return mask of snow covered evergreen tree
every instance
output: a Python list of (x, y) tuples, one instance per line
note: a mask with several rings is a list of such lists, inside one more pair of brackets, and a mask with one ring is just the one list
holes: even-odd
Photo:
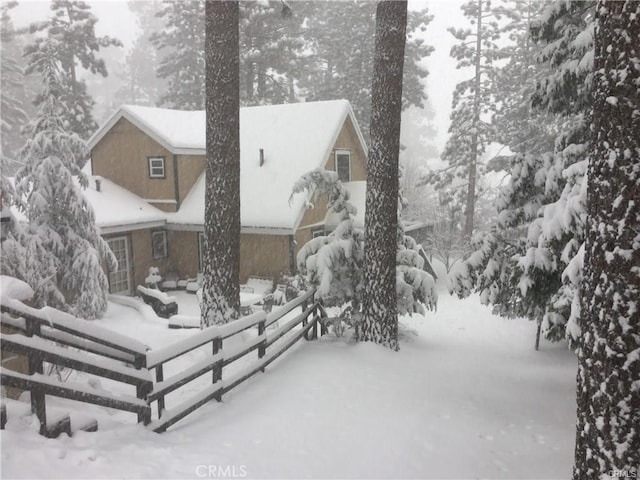
[[(53, 13), (46, 21), (31, 24), (29, 29), (32, 33), (46, 31), (46, 37), (36, 37), (35, 42), (25, 49), (25, 55), (32, 59), (42, 56), (36, 52), (45, 48), (48, 55), (54, 55), (61, 67), (61, 81), (64, 96), (59, 99), (68, 106), (63, 113), (67, 130), (75, 133), (86, 140), (98, 128), (92, 113), (94, 103), (87, 91), (85, 82), (78, 79), (76, 61), (84, 70), (106, 77), (108, 73), (103, 60), (97, 58), (96, 54), (101, 48), (111, 46), (123, 46), (119, 40), (107, 36), (97, 37), (95, 33), (95, 25), (98, 20), (90, 11), (91, 7), (82, 0), (52, 0), (50, 8)], [(37, 71), (41, 73), (39, 64), (31, 62), (26, 73)], [(41, 96), (36, 99), (36, 106), (47, 100)]]
[[(371, 117), (371, 80), (373, 73), (374, 44), (371, 40), (375, 35), (376, 22), (375, 17), (376, 2), (367, 1), (333, 2), (328, 3), (311, 0), (293, 2), (294, 15), (301, 15), (305, 20), (306, 29), (305, 33), (307, 62), (299, 78), (300, 89), (308, 100), (348, 99), (360, 124), (364, 126), (363, 133), (368, 144), (370, 137), (369, 129)], [(424, 108), (426, 97), (423, 82), (428, 73), (423, 64), (423, 59), (430, 55), (434, 48), (425, 44), (422, 36), (432, 18), (426, 10), (408, 12), (403, 82), (403, 110), (413, 106)]]
[(297, 268), (304, 275), (307, 283), (317, 288), (317, 292), (327, 306), (343, 307), (349, 303), (355, 313), (360, 311), (362, 302), (362, 274), (364, 254), (364, 233), (354, 227), (354, 218), (357, 212), (355, 207), (349, 202), (350, 194), (342, 185), (336, 172), (317, 169), (302, 176), (293, 186), (292, 195), (306, 193), (315, 195), (314, 203), (320, 195), (326, 195), (328, 212), (335, 216), (339, 222), (334, 231), (327, 235), (313, 238), (300, 249), (297, 256)]
[(0, 7), (1, 16), (0, 35), (0, 43), (2, 47), (2, 62), (0, 83), (2, 88), (0, 90), (0, 110), (2, 114), (0, 119), (1, 131), (1, 157), (3, 161), (2, 169), (9, 168), (8, 162), (14, 162), (17, 149), (14, 141), (20, 138), (19, 131), (28, 118), (21, 98), (13, 93), (24, 84), (24, 75), (19, 60), (19, 52), (14, 48), (9, 48), (14, 42), (15, 32), (9, 14), (9, 10), (17, 5), (17, 2), (5, 2)]
[[(491, 139), (492, 128), (488, 116), (494, 112), (497, 101), (495, 96), (494, 83), (495, 70), (494, 62), (503, 55), (496, 42), (500, 35), (500, 27), (497, 21), (509, 10), (493, 8), (489, 0), (472, 0), (461, 7), (473, 28), (463, 29), (449, 29), (458, 42), (451, 50), (451, 56), (457, 60), (457, 68), (473, 67), (474, 73), (473, 77), (458, 84), (455, 88), (452, 103), (451, 124), (449, 128), (449, 138), (441, 158), (448, 163), (447, 167), (429, 175), (428, 181), (441, 188), (454, 186), (460, 199), (464, 198), (465, 210), (464, 236), (468, 242), (474, 230), (475, 205), (477, 197), (477, 179), (483, 174), (484, 166), (480, 164), (480, 158)], [(454, 182), (454, 179), (463, 179), (463, 182)]]
[[(356, 209), (350, 201), (350, 195), (338, 179), (337, 173), (320, 168), (303, 175), (293, 187), (292, 196), (299, 194), (314, 195), (310, 203), (316, 203), (320, 195), (326, 196), (328, 213), (339, 222), (337, 227), (326, 236), (319, 236), (311, 240), (302, 247), (297, 256), (297, 268), (305, 277), (305, 282), (317, 288), (317, 293), (323, 300), (326, 306), (336, 306), (342, 308), (342, 316), (351, 316), (357, 329), (362, 318), (363, 290), (363, 270), (365, 239), (364, 232), (354, 226)], [(424, 263), (412, 238), (405, 236), (400, 224), (397, 234), (395, 270), (396, 282), (396, 300), (400, 314), (425, 313), (425, 309), (434, 310), (437, 303), (434, 278), (423, 269)]]
[[(474, 239), (473, 252), (450, 286), (462, 297), (474, 290), (479, 291), (484, 302), (494, 305), (496, 312), (508, 316), (524, 316), (536, 321), (549, 340), (560, 340), (568, 334), (569, 340), (575, 340), (581, 334), (575, 322), (579, 306), (575, 300), (580, 284), (582, 255), (580, 247), (584, 240), (588, 130), (590, 86), (593, 67), (593, 39), (592, 8), (582, 2), (557, 1), (545, 7), (532, 22), (533, 35), (531, 40), (539, 43), (534, 50), (541, 64), (535, 65), (530, 75), (537, 79), (537, 86), (529, 97), (537, 109), (547, 112), (542, 117), (534, 110), (530, 119), (523, 118), (517, 102), (513, 104), (515, 119), (519, 119), (515, 130), (534, 132), (533, 142), (529, 142), (526, 136), (510, 134), (515, 154), (509, 158), (511, 175), (509, 183), (502, 191), (496, 204), (498, 215), (497, 228)], [(553, 151), (541, 152), (539, 147), (548, 143), (547, 134), (558, 129)], [(541, 129), (529, 129), (528, 123), (545, 119), (551, 122)]]
[(240, 192), (239, 108), (239, 6), (237, 1), (206, 1), (206, 40), (205, 44), (206, 66), (206, 168), (204, 278), (202, 290), (201, 323), (202, 327), (226, 323), (239, 316), (240, 300), (239, 270), (240, 260)]
[(159, 105), (171, 108), (187, 110), (201, 110), (205, 108), (205, 2), (201, 0), (190, 0), (179, 2), (165, 0), (163, 9), (156, 15), (165, 20), (165, 29), (152, 35), (150, 40), (162, 56), (157, 73), (158, 77), (166, 79), (168, 83), (168, 90), (160, 97)]
[(160, 62), (159, 53), (150, 41), (152, 35), (164, 29), (164, 21), (156, 15), (161, 9), (162, 3), (158, 0), (144, 1), (128, 0), (127, 5), (136, 18), (139, 33), (133, 44), (122, 65), (122, 73), (119, 78), (123, 85), (114, 94), (115, 104), (119, 105), (124, 103), (141, 105), (154, 106), (158, 103), (161, 95), (167, 88), (165, 80), (157, 77), (156, 73)]
[(374, 342), (398, 350), (398, 308), (396, 294), (396, 253), (398, 222), (398, 191), (401, 111), (402, 107), (402, 85), (407, 15), (407, 1), (381, 1), (376, 8), (376, 28), (373, 73), (371, 95), (371, 148), (369, 152), (365, 220), (365, 244), (363, 281), (364, 289), (362, 321), (358, 340)]
[[(26, 126), (30, 138), (19, 154), (24, 165), (16, 175), (14, 200), (27, 218), (28, 226), (16, 233), (21, 249), (14, 243), (3, 242), (3, 267), (13, 266), (16, 271), (9, 273), (30, 284), (36, 293), (35, 300), (39, 306), (48, 305), (68, 311), (77, 316), (88, 319), (96, 318), (107, 310), (108, 281), (102, 267), (103, 261), (113, 267), (115, 259), (97, 229), (92, 208), (80, 190), (87, 187), (88, 180), (79, 167), (87, 154), (85, 144), (76, 134), (67, 132), (63, 119), (67, 105), (63, 100), (66, 93), (57, 56), (60, 48), (53, 39), (45, 39), (37, 50), (31, 53), (30, 62), (43, 75), (42, 99), (37, 116)], [(17, 259), (14, 255), (25, 255)]]
[(576, 445), (573, 478), (577, 480), (623, 477), (632, 478), (638, 475), (640, 463), (640, 312), (640, 210), (640, 134), (640, 2), (599, 0), (596, 9), (592, 136), (588, 174), (587, 207), (588, 212), (581, 303), (580, 326), (583, 331), (578, 350), (579, 367), (577, 379), (578, 419), (576, 429)]

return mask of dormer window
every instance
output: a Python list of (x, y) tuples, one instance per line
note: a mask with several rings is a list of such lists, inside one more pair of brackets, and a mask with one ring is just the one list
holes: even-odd
[(350, 151), (346, 150), (337, 150), (335, 153), (335, 167), (338, 177), (341, 182), (351, 182), (350, 159)]
[(149, 178), (161, 178), (161, 179), (165, 178), (165, 157), (148, 157), (149, 173)]

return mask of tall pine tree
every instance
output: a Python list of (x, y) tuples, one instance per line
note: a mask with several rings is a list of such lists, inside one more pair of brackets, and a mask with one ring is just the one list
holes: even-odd
[(60, 47), (47, 38), (41, 43), (40, 48), (31, 54), (30, 61), (43, 76), (42, 99), (37, 116), (26, 126), (30, 137), (20, 153), (20, 160), (24, 164), (15, 177), (15, 201), (28, 220), (28, 225), (18, 231), (17, 236), (3, 242), (3, 270), (29, 283), (35, 291), (35, 301), (39, 306), (48, 305), (62, 309), (80, 317), (91, 319), (98, 317), (107, 310), (108, 281), (102, 267), (103, 261), (113, 267), (115, 259), (99, 233), (92, 208), (80, 190), (87, 187), (88, 181), (79, 166), (87, 154), (84, 142), (74, 133), (69, 133), (64, 122), (67, 105), (63, 100), (66, 93), (61, 71), (56, 55)]
[(495, 67), (494, 62), (503, 55), (497, 43), (501, 31), (498, 21), (507, 10), (492, 7), (490, 0), (472, 0), (461, 7), (472, 28), (448, 29), (458, 42), (451, 50), (451, 56), (457, 60), (456, 68), (473, 68), (473, 76), (457, 85), (454, 91), (452, 103), (451, 124), (449, 128), (449, 137), (441, 158), (448, 163), (447, 167), (430, 176), (429, 181), (435, 184), (437, 188), (453, 188), (460, 201), (464, 198), (465, 211), (464, 238), (469, 241), (474, 230), (478, 179), (483, 173), (484, 167), (480, 163), (480, 159), (491, 139), (492, 130), (489, 117), (495, 110), (496, 100), (494, 86)]
[[(41, 56), (36, 51), (46, 49), (47, 54), (54, 56), (61, 66), (61, 78), (64, 96), (59, 99), (68, 106), (63, 113), (63, 120), (68, 130), (86, 139), (96, 130), (97, 126), (92, 113), (94, 102), (88, 93), (85, 82), (78, 78), (77, 65), (93, 74), (98, 74), (106, 77), (108, 73), (103, 60), (95, 55), (103, 47), (123, 45), (119, 40), (107, 36), (97, 37), (95, 33), (95, 25), (98, 20), (90, 11), (90, 6), (82, 0), (52, 0), (50, 8), (53, 13), (46, 21), (30, 24), (29, 32), (46, 32), (46, 37), (37, 37), (34, 43), (25, 48), (25, 55), (32, 59)], [(40, 64), (31, 62), (28, 67), (27, 74), (36, 71), (42, 73)], [(41, 96), (36, 99), (36, 106), (47, 99)]]
[(240, 186), (239, 114), (239, 6), (237, 1), (206, 1), (206, 40), (205, 44), (206, 66), (206, 181), (205, 204), (205, 257), (201, 323), (203, 327), (227, 322), (239, 316)]
[(365, 222), (364, 281), (363, 317), (359, 335), (360, 340), (378, 343), (393, 349), (398, 349), (398, 308), (396, 294), (396, 258), (398, 223), (397, 211), (398, 207), (400, 131), (402, 104), (402, 84), (407, 17), (407, 1), (380, 1), (376, 11), (376, 29), (372, 88), (371, 147), (369, 155)]
[(588, 212), (580, 322), (583, 331), (578, 350), (579, 367), (577, 379), (578, 419), (576, 429), (576, 444), (573, 476), (575, 480), (610, 478), (636, 478), (640, 468), (640, 319), (640, 211), (637, 203), (640, 198), (640, 46), (640, 2), (600, 0), (596, 8), (595, 63), (592, 134), (588, 175), (587, 208)]

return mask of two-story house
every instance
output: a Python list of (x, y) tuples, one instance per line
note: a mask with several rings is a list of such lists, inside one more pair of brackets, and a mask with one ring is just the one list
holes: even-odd
[[(180, 277), (193, 276), (202, 269), (205, 175), (205, 111), (182, 111), (136, 106), (122, 106), (88, 141), (91, 154), (92, 183), (86, 194), (96, 210), (97, 223), (118, 260), (118, 270), (109, 272), (110, 288), (113, 293), (131, 293), (137, 284), (143, 283), (150, 266), (158, 266), (163, 273), (176, 272)], [(326, 210), (325, 202), (308, 209), (308, 199), (301, 194), (290, 199), (293, 184), (302, 174), (319, 167), (336, 171), (343, 182), (366, 181), (367, 149), (348, 100), (328, 101), (240, 108), (241, 217), (240, 281), (244, 283), (252, 275), (272, 278), (277, 281), (282, 271), (294, 269), (295, 256), (300, 247), (315, 235), (324, 233)]]

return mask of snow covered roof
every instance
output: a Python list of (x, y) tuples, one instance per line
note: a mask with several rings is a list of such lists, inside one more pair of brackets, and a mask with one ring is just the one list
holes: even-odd
[[(294, 197), (290, 205), (289, 199), (294, 182), (303, 174), (315, 168), (321, 167), (327, 161), (346, 119), (350, 118), (365, 152), (366, 147), (349, 103), (345, 100), (327, 101), (241, 108), (240, 112), (241, 214), (241, 224), (244, 232), (269, 230), (275, 233), (294, 233), (305, 211), (306, 199), (301, 195)], [(135, 117), (136, 124), (143, 124), (146, 132), (175, 154), (188, 149), (205, 154), (204, 112), (182, 112), (144, 107), (125, 106), (121, 110), (123, 117)], [(180, 225), (202, 226), (204, 222), (204, 208), (205, 174), (203, 173), (182, 203), (178, 212), (167, 215), (168, 223)], [(264, 164), (260, 166), (260, 150), (263, 151)], [(198, 120), (202, 124), (196, 127)]]
[[(96, 224), (100, 229), (102, 234), (106, 234), (132, 230), (132, 227), (141, 228), (149, 228), (165, 225), (167, 214), (153, 206), (135, 194), (111, 181), (99, 176), (89, 176), (89, 187), (82, 192), (92, 206), (95, 212)], [(100, 191), (97, 190), (96, 180), (100, 183)]]
[[(294, 233), (305, 211), (306, 199), (300, 194), (289, 203), (291, 188), (301, 175), (324, 164), (328, 159), (346, 119), (350, 119), (362, 148), (366, 154), (366, 145), (348, 100), (327, 101), (248, 107), (240, 108), (241, 224), (244, 232), (268, 229), (274, 233)], [(124, 105), (89, 139), (88, 145), (91, 150), (121, 118), (125, 118), (174, 154), (206, 154), (205, 124), (205, 111), (183, 111), (141, 106)], [(205, 175), (203, 172), (176, 213), (164, 214), (170, 224), (200, 228), (204, 223), (204, 205)], [(260, 165), (261, 149), (265, 164)]]

